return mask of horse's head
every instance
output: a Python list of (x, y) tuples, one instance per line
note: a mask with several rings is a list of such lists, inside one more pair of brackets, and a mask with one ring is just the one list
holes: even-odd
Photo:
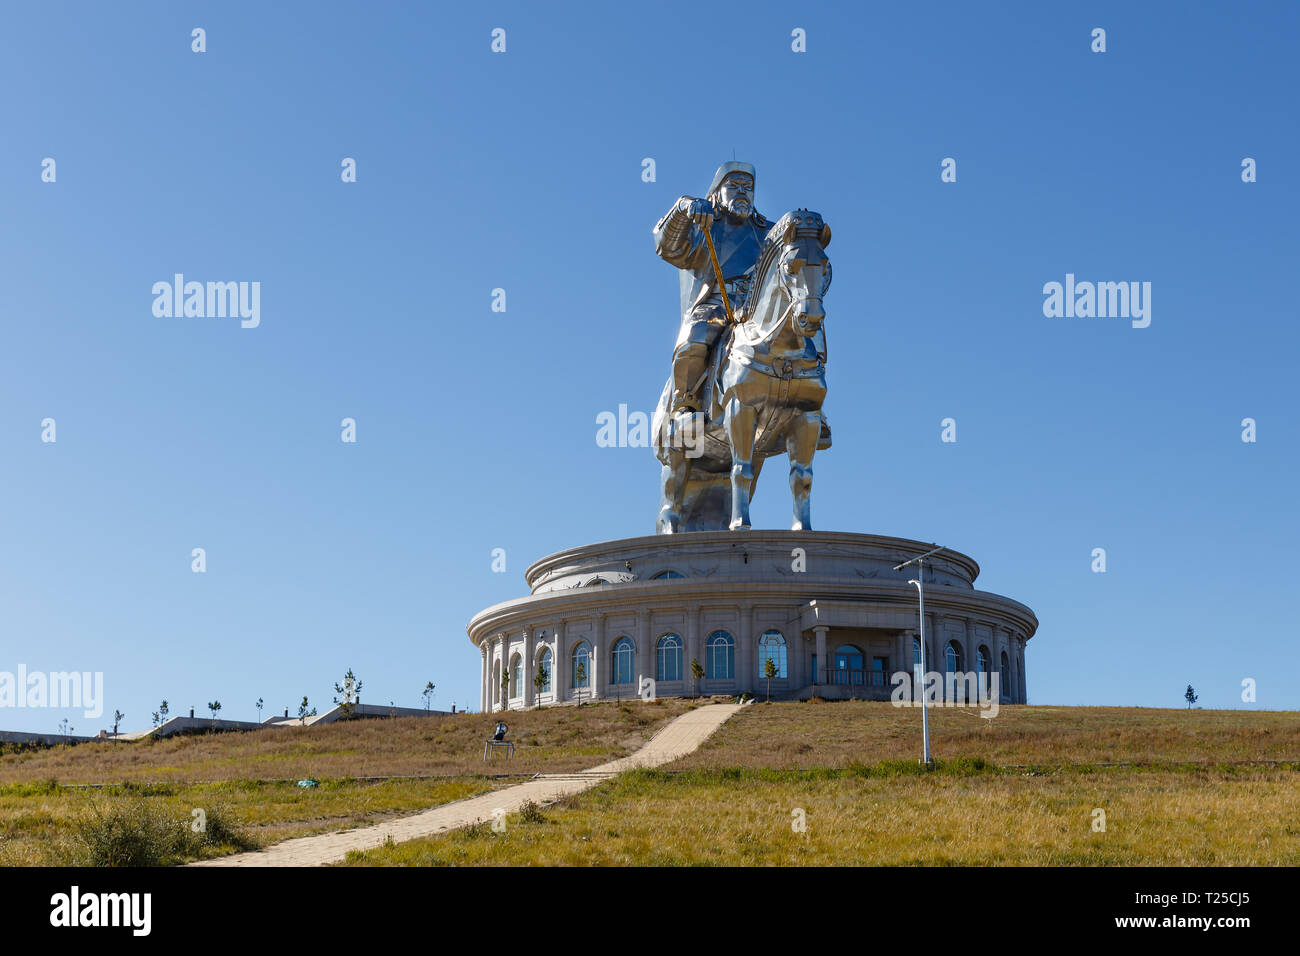
[(788, 316), (792, 333), (804, 337), (811, 337), (819, 331), (825, 316), (822, 301), (831, 281), (831, 266), (825, 251), (831, 237), (831, 229), (817, 212), (801, 209), (786, 213), (767, 233), (756, 277), (758, 284), (752, 318), (766, 335), (776, 331), (775, 323)]

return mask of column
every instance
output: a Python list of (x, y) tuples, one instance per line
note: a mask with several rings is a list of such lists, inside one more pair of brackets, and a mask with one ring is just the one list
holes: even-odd
[(589, 695), (593, 701), (604, 698), (602, 683), (607, 659), (606, 655), (604, 629), (605, 621), (604, 615), (597, 613), (594, 617), (593, 628), (592, 655), (590, 664)]
[(699, 682), (693, 678), (691, 664), (694, 659), (702, 662), (700, 649), (702, 609), (698, 608), (693, 612), (688, 612), (686, 620), (685, 649), (685, 658), (683, 662), (683, 678), (686, 683), (687, 688), (694, 687), (696, 693), (700, 692)]
[(1011, 667), (1011, 632), (1009, 628), (1001, 627), (997, 629), (997, 645), (993, 652), (993, 666), (997, 668), (998, 692), (998, 697), (1005, 696), (1014, 700), (1011, 690), (1011, 675), (1002, 669), (1002, 654), (1006, 654), (1006, 666)]
[[(788, 687), (793, 692), (798, 691), (806, 683), (802, 680), (803, 672), (803, 638), (797, 622), (792, 633), (787, 625), (780, 628), (786, 640), (786, 653), (788, 673)], [(795, 621), (799, 620), (798, 609), (795, 609)]]
[(757, 676), (756, 645), (757, 638), (753, 631), (753, 605), (746, 604), (741, 607), (739, 633), (737, 637), (736, 657), (737, 683), (739, 692), (754, 691)]
[(820, 625), (814, 627), (815, 639), (816, 667), (816, 683), (825, 683), (828, 670), (826, 654), (828, 626)]
[(969, 674), (977, 671), (977, 659), (978, 641), (975, 629), (975, 622), (974, 618), (966, 617), (964, 621), (965, 638), (964, 642), (965, 650), (965, 665), (964, 670)]
[(1018, 702), (1022, 704), (1027, 703), (1027, 684), (1025, 672), (1024, 652), (1025, 650), (1026, 638), (1017, 637), (1018, 651), (1018, 664), (1017, 668), (1018, 688)]
[(940, 674), (939, 687), (936, 693), (939, 700), (946, 700), (946, 655), (943, 650), (946, 643), (943, 631), (944, 616), (936, 612), (931, 617), (926, 650), (928, 671)]
[(885, 674), (885, 685), (887, 689), (892, 686), (891, 681), (892, 673), (908, 670), (905, 663), (905, 632), (899, 631), (896, 635), (896, 653), (891, 664), (891, 670)]
[(1015, 705), (1021, 703), (1021, 656), (1019, 656), (1019, 634), (1011, 631), (1006, 642), (1006, 666), (1010, 667), (1011, 672), (1008, 676), (1008, 685), (1006, 685), (1006, 691)]
[(555, 625), (555, 635), (553, 661), (552, 683), (556, 702), (566, 701), (570, 680), (570, 663), (568, 659), (566, 627), (566, 619), (560, 619)]
[(489, 699), (496, 702), (496, 709), (506, 709), (508, 705), (508, 695), (502, 693), (500, 681), (494, 675), (494, 663), (499, 660), (501, 664), (501, 675), (506, 673), (507, 663), (505, 659), (506, 644), (504, 633), (498, 633), (495, 638), (492, 651), (489, 655), (489, 674), (488, 679), (490, 687)]
[(536, 673), (535, 648), (535, 632), (533, 628), (525, 628), (523, 632), (522, 667), (522, 677), (524, 686), (521, 690), (523, 695), (523, 707), (528, 708), (533, 707), (535, 702), (535, 687), (533, 683), (533, 678)]
[(655, 674), (653, 664), (655, 651), (651, 629), (651, 613), (649, 609), (644, 609), (637, 612), (637, 631), (636, 662), (633, 693), (639, 695), (641, 688), (641, 677), (653, 678)]
[(903, 652), (898, 666), (909, 674), (909, 680), (913, 677), (919, 663), (917, 656), (914, 652), (914, 646), (916, 631), (908, 629), (901, 632), (901, 637)]

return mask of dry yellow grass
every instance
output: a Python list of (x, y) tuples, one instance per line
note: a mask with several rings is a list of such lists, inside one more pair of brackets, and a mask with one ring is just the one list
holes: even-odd
[[(543, 811), (544, 821), (510, 818), (505, 835), (483, 827), (352, 856), (350, 865), (1300, 865), (1300, 716), (1293, 713), (1092, 708), (1006, 707), (992, 720), (953, 710), (932, 710), (933, 748), (940, 770), (922, 774), (919, 764), (920, 712), (871, 702), (821, 703), (756, 704), (739, 712), (696, 752), (661, 770), (630, 774)], [(795, 809), (805, 811), (806, 832), (792, 829)], [(1093, 830), (1097, 809), (1105, 812), (1105, 831)]]
[(82, 744), (0, 756), (0, 784), (55, 779), (61, 783), (188, 782), (251, 779), (294, 780), (305, 777), (326, 778), (413, 775), (470, 775), (488, 772), (535, 773), (579, 770), (633, 752), (666, 722), (696, 704), (685, 700), (662, 700), (654, 704), (601, 703), (580, 708), (561, 707), (506, 714), (517, 756), (507, 763), (498, 757), (490, 766), (482, 761), (483, 743), (496, 723), (497, 715), (465, 714), (442, 718), (406, 718), (350, 721), (324, 725), (189, 736), (131, 742)]
[(0, 865), (65, 865), (72, 861), (76, 849), (73, 838), (78, 821), (97, 811), (105, 813), (146, 803), (179, 826), (190, 824), (195, 808), (209, 813), (215, 809), (238, 827), (241, 834), (261, 845), (295, 837), (364, 825), (483, 793), (507, 782), (481, 778), (440, 778), (419, 780), (403, 779), (369, 783), (352, 780), (322, 780), (320, 787), (305, 789), (288, 782), (264, 783), (245, 781), (98, 789), (11, 785), (0, 787)]
[[(492, 715), (357, 721), (310, 727), (177, 737), (164, 740), (94, 744), (6, 754), (0, 758), (0, 865), (53, 865), (69, 862), (76, 821), (97, 807), (104, 811), (145, 802), (179, 825), (197, 808), (220, 807), (240, 831), (263, 845), (292, 837), (368, 824), (471, 796), (517, 781), (515, 775), (578, 770), (625, 755), (640, 747), (667, 721), (697, 704), (674, 699), (657, 703), (611, 703), (508, 714), (510, 737), (518, 742), (515, 759), (482, 761), (483, 743), (497, 719)], [(320, 786), (306, 789), (295, 786), (298, 778), (318, 779)], [(392, 777), (373, 782), (361, 777)]]
[[(1001, 765), (1210, 762), (1300, 760), (1300, 713), (1271, 711), (1227, 711), (1101, 707), (1003, 706), (993, 719), (978, 718), (976, 710), (930, 709), (932, 755), (939, 759), (978, 755)], [(837, 703), (758, 703), (739, 713), (697, 751), (672, 766), (680, 768), (733, 767), (802, 768), (835, 767), (897, 759), (919, 759), (921, 746), (921, 710), (895, 707), (886, 702), (841, 702)]]
[[(1300, 863), (1300, 785), (1295, 771), (1255, 769), (1241, 772), (1120, 769), (1087, 774), (1028, 775), (993, 772), (970, 775), (878, 776), (759, 771), (637, 772), (542, 811), (543, 821), (528, 822), (512, 816), (500, 835), (486, 827), (351, 855), (345, 865), (1055, 865), (1295, 865)], [(1093, 830), (1094, 810), (1105, 810), (1105, 832)], [(804, 811), (805, 832), (794, 831), (795, 811)]]

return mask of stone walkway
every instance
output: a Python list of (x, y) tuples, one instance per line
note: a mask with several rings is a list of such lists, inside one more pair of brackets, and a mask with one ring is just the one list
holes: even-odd
[(493, 820), (494, 811), (516, 812), (527, 800), (541, 805), (590, 788), (625, 770), (664, 765), (693, 751), (743, 705), (715, 704), (700, 707), (675, 718), (633, 755), (575, 773), (540, 775), (525, 783), (367, 827), (287, 840), (258, 851), (236, 854), (191, 864), (195, 866), (318, 866), (342, 860), (349, 851), (371, 849), (383, 845), (390, 836), (395, 844)]

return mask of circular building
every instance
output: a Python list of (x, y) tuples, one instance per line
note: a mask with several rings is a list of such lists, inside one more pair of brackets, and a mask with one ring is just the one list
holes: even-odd
[[(879, 535), (810, 531), (749, 530), (744, 532), (708, 531), (631, 538), (574, 548), (540, 559), (525, 571), (531, 594), (484, 609), (468, 624), (468, 635), (481, 653), (481, 707), (485, 711), (617, 697), (757, 693), (779, 699), (890, 699), (895, 680), (920, 674), (921, 657), (915, 565), (896, 571), (894, 566), (931, 550), (927, 543)], [(1026, 702), (1025, 647), (1039, 625), (1033, 611), (1015, 600), (973, 588), (979, 569), (973, 558), (945, 549), (924, 562), (925, 671), (947, 675), (973, 674), (998, 681), (1000, 704)], [(952, 695), (953, 685), (948, 681), (938, 696)]]

